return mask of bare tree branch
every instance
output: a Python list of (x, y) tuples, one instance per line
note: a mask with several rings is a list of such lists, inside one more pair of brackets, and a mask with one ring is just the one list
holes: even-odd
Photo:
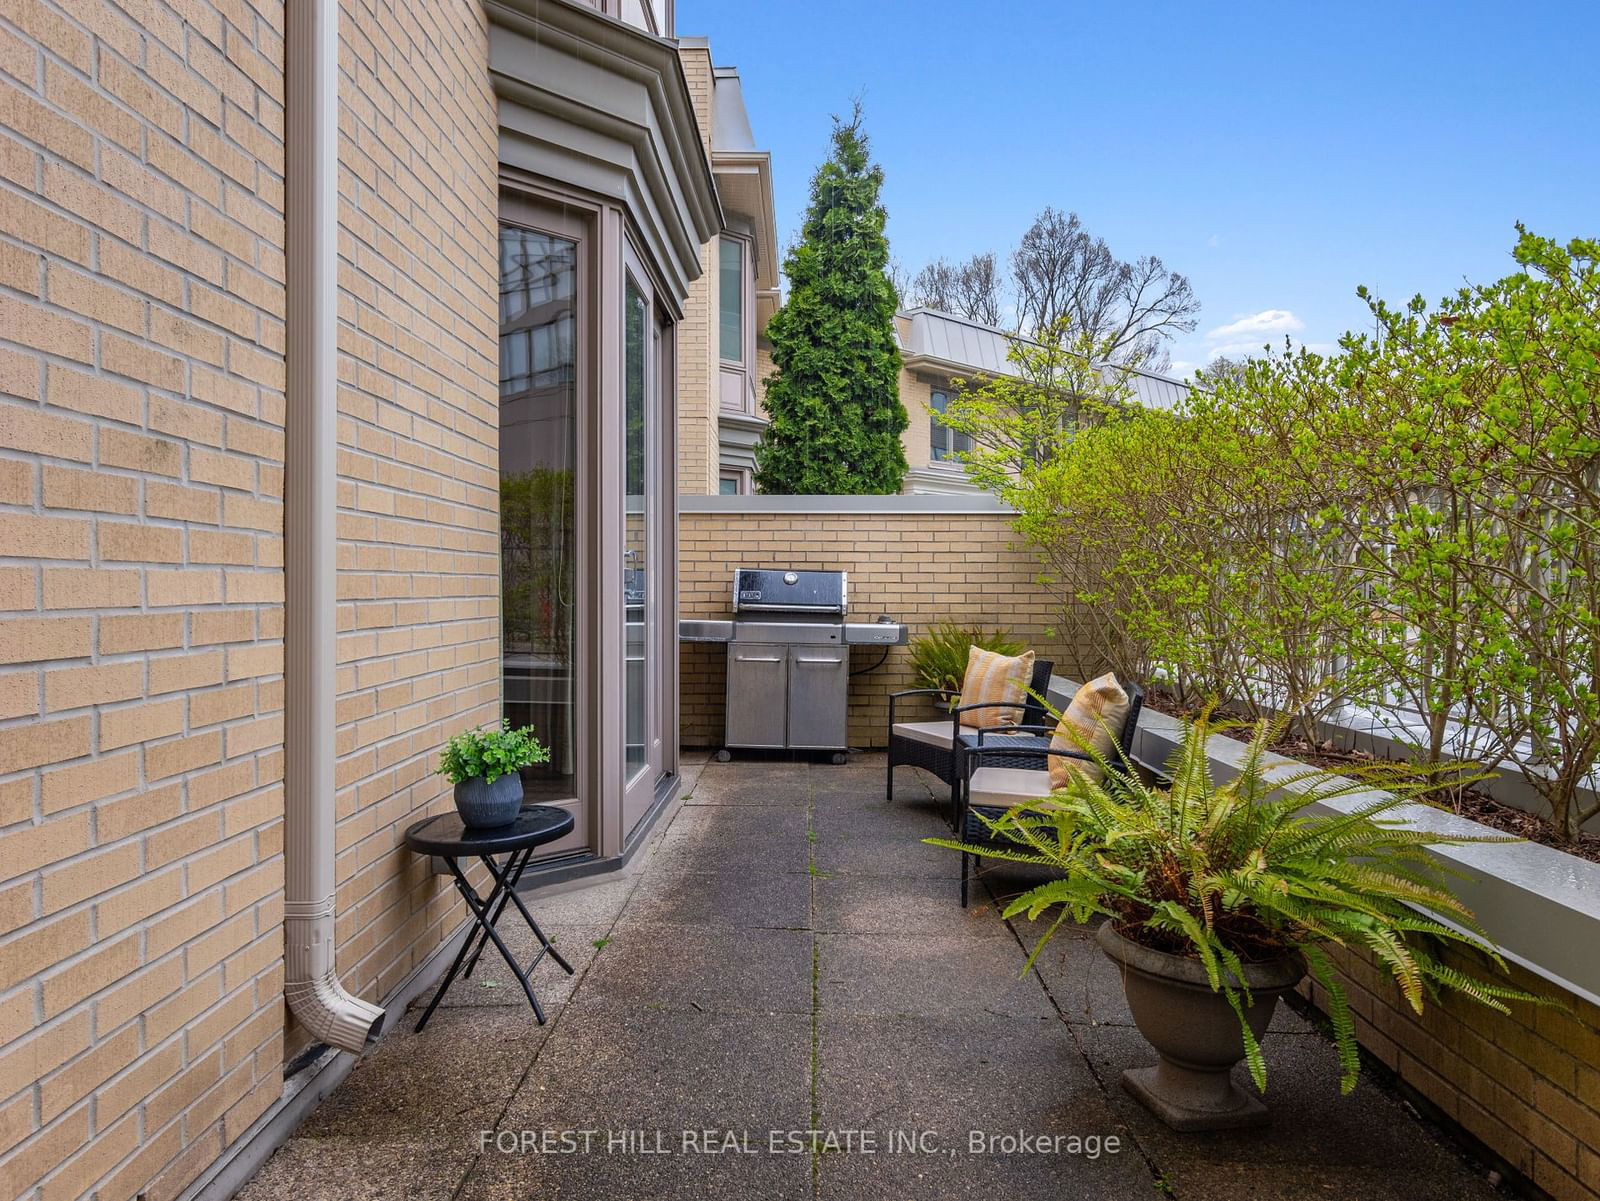
[(909, 291), (913, 303), (991, 325), (999, 325), (1002, 306), (1002, 285), (994, 254), (981, 253), (958, 265), (941, 258), (925, 266), (912, 280)]
[(1011, 256), (1011, 271), (1016, 295), (1019, 330), (1033, 337), (1067, 320), (1075, 332), (1107, 347), (1114, 361), (1152, 367), (1168, 361), (1164, 346), (1172, 337), (1195, 329), (1199, 304), (1186, 277), (1168, 270), (1157, 256), (1147, 255), (1128, 263), (1117, 258), (1104, 241), (1086, 230), (1077, 214), (1046, 208), (1034, 221)]

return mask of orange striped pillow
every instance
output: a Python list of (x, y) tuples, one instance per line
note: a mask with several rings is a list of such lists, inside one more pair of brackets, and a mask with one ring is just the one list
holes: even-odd
[[(1050, 746), (1057, 749), (1086, 750), (1086, 744), (1108, 759), (1114, 754), (1115, 739), (1128, 714), (1131, 701), (1112, 672), (1080, 686), (1060, 720)], [(1104, 772), (1098, 763), (1058, 756), (1049, 756), (1049, 771), (1052, 790), (1066, 787), (1073, 772), (1080, 772), (1093, 782), (1100, 782)]]
[(1034, 667), (1035, 652), (1030, 650), (1017, 657), (1010, 657), (986, 650), (974, 645), (970, 649), (960, 700), (962, 706), (981, 704), (993, 706), (960, 714), (961, 725), (976, 728), (1018, 724)]

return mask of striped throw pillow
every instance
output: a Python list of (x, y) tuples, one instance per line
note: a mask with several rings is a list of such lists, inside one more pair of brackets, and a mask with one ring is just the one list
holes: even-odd
[[(1110, 760), (1115, 754), (1115, 742), (1132, 703), (1112, 672), (1080, 686), (1060, 720), (1050, 746), (1057, 749), (1086, 750), (1086, 744)], [(1073, 772), (1080, 772), (1092, 781), (1099, 782), (1105, 774), (1098, 763), (1059, 756), (1049, 756), (1049, 771), (1052, 790), (1067, 786)]]
[(981, 704), (991, 707), (960, 713), (960, 724), (974, 729), (1019, 723), (1033, 671), (1035, 652), (1030, 650), (1015, 658), (971, 646), (959, 703), (964, 707)]

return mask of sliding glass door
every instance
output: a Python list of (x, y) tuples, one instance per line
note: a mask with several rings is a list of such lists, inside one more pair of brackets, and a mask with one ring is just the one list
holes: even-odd
[(500, 461), (503, 712), (514, 726), (530, 725), (552, 752), (549, 764), (524, 771), (524, 786), (530, 800), (551, 800), (575, 797), (579, 750), (574, 665), (578, 637), (576, 600), (579, 572), (575, 487), (578, 468), (578, 318), (579, 242), (575, 239), (510, 224), (500, 229)]
[(623, 778), (624, 787), (623, 826), (625, 837), (650, 809), (663, 768), (662, 741), (662, 709), (659, 696), (665, 606), (670, 611), (671, 597), (663, 590), (662, 581), (673, 579), (673, 572), (662, 570), (661, 469), (663, 448), (661, 422), (663, 375), (660, 364), (660, 318), (652, 288), (637, 261), (628, 255), (623, 292), (623, 506), (624, 650), (625, 654)]

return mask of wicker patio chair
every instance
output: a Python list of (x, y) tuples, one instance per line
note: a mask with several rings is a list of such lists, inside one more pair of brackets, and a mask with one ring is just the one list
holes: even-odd
[[(978, 731), (974, 744), (965, 748), (955, 827), (960, 840), (971, 845), (996, 845), (985, 818), (993, 820), (1011, 807), (1050, 795), (1052, 787), (1047, 767), (1015, 767), (1008, 762), (1015, 754), (1014, 748), (990, 741), (995, 734), (1006, 737), (1024, 733), (1038, 735), (1047, 741), (1055, 734), (1054, 728), (1040, 725), (1031, 727), (1000, 727)], [(1133, 768), (1140, 766), (1131, 753), (1145, 692), (1136, 684), (1128, 690), (1130, 707), (1107, 758)], [(963, 908), (967, 907), (970, 875), (979, 856), (963, 851), (961, 857), (960, 901)], [(1046, 748), (1034, 752), (1046, 765), (1052, 756), (1093, 762), (1093, 756), (1075, 748)]]
[[(961, 715), (983, 708), (1003, 708), (1015, 706), (993, 705), (956, 706), (945, 716), (926, 722), (897, 722), (896, 710), (899, 700), (915, 696), (936, 696), (947, 702), (959, 698), (955, 690), (922, 688), (891, 693), (889, 700), (889, 727), (886, 799), (893, 800), (893, 771), (896, 766), (923, 767), (949, 786), (952, 822), (962, 774), (961, 755), (973, 737), (973, 731), (961, 724)], [(1021, 725), (1040, 726), (1046, 718), (1045, 700), (1054, 663), (1048, 660), (1036, 660), (1022, 708)], [(1011, 754), (1031, 752), (1032, 758), (1018, 759), (1017, 766), (1043, 762), (1037, 736), (1030, 734), (1013, 741), (1023, 742), (1026, 748), (1012, 746)]]

